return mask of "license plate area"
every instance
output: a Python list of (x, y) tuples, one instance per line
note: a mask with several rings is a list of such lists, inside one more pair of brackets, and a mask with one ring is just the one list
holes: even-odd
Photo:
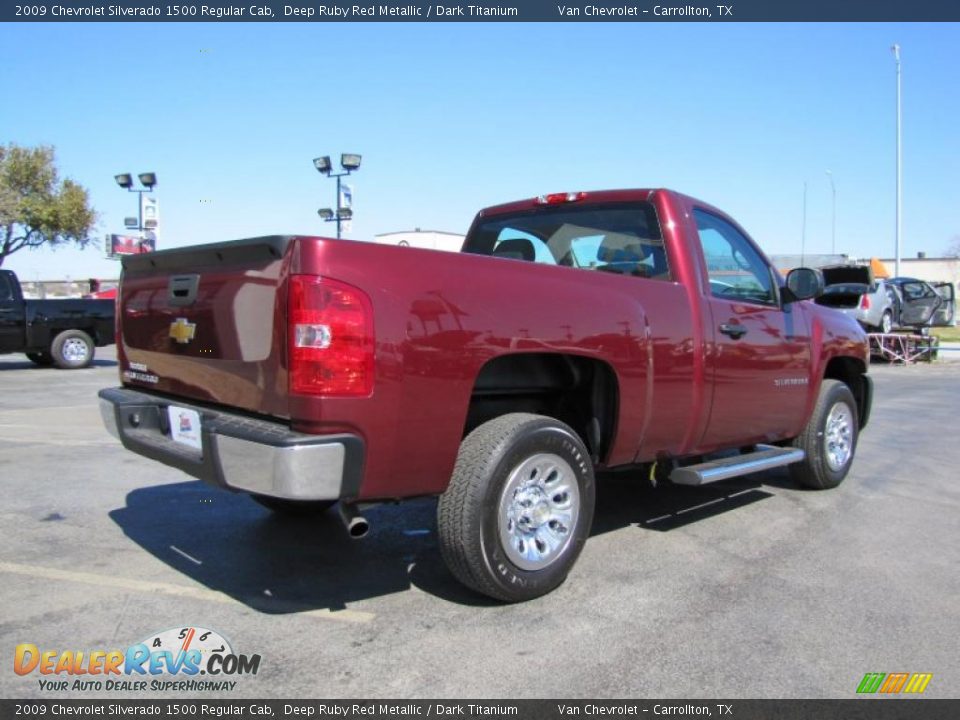
[(202, 451), (201, 420), (199, 413), (192, 409), (171, 405), (167, 409), (171, 439), (178, 443), (192, 448), (198, 451)]

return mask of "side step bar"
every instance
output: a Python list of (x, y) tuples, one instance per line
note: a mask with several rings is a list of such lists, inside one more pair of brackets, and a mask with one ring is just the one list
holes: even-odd
[(784, 448), (768, 445), (757, 445), (754, 452), (721, 459), (695, 465), (675, 468), (670, 475), (670, 480), (676, 484), (696, 486), (757, 472), (802, 461), (805, 457), (804, 451), (797, 448)]

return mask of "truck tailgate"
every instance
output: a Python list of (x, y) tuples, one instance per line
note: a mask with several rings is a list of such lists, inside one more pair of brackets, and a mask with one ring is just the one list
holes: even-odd
[(123, 262), (122, 290), (118, 312), (120, 335), (118, 354), (124, 384), (204, 402), (221, 404), (279, 417), (288, 417), (285, 329), (286, 297), (281, 287), (285, 252), (293, 238), (289, 236), (270, 236), (127, 257)]

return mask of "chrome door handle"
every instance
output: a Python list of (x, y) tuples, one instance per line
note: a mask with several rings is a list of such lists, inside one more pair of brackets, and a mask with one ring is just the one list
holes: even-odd
[(729, 323), (720, 325), (719, 330), (722, 333), (729, 336), (734, 340), (738, 339), (747, 333), (747, 329), (741, 324), (732, 324)]

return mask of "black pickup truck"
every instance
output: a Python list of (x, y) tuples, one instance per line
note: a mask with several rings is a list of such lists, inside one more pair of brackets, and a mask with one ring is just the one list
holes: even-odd
[(24, 300), (19, 281), (13, 272), (0, 269), (0, 354), (22, 352), (37, 365), (54, 365), (66, 369), (84, 368), (92, 363), (96, 347), (114, 344), (114, 300), (66, 299), (52, 300)]

